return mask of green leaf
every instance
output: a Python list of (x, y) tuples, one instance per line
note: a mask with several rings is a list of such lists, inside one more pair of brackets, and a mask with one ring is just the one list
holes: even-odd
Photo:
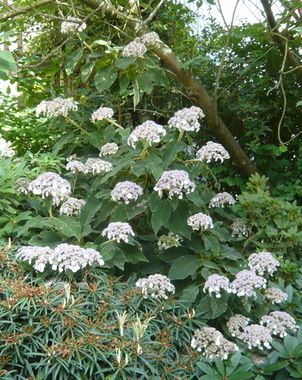
[(76, 50), (70, 55), (68, 60), (65, 66), (65, 68), (67, 75), (71, 75), (74, 71), (75, 68), (77, 64), (80, 60), (82, 58), (84, 49), (82, 48), (80, 48)]
[(288, 148), (284, 145), (280, 145), (279, 147), (279, 151), (283, 153), (287, 152)]
[(129, 262), (133, 264), (136, 264), (140, 262), (150, 262), (142, 252), (142, 250), (140, 246), (133, 246), (125, 244), (124, 245), (123, 243), (121, 248), (124, 254), (125, 254), (126, 262)]
[(119, 69), (125, 70), (126, 69), (131, 65), (134, 63), (135, 63), (136, 59), (135, 57), (125, 57), (121, 58), (118, 58), (115, 62), (115, 66)]
[(215, 254), (216, 255), (218, 255), (220, 251), (220, 245), (218, 240), (215, 236), (211, 235), (205, 235), (203, 238), (203, 239), (205, 246), (206, 251), (209, 251)]
[(157, 234), (157, 233), (162, 226), (166, 226), (169, 220), (171, 213), (172, 210), (170, 202), (167, 200), (163, 200), (158, 203), (158, 204), (151, 217), (151, 223), (154, 233)]
[(157, 206), (160, 201), (161, 198), (159, 197), (158, 193), (154, 191), (154, 193), (153, 191), (149, 197), (148, 202), (150, 208), (152, 212), (154, 212)]
[(115, 81), (117, 77), (117, 71), (113, 66), (109, 66), (104, 68), (97, 73), (94, 79), (94, 83), (98, 91), (101, 92), (110, 88)]
[(124, 265), (126, 261), (126, 258), (124, 253), (117, 243), (113, 242), (109, 242), (101, 246), (100, 251), (102, 255), (106, 265), (107, 265), (111, 268), (115, 266), (122, 270), (124, 270)]
[(186, 146), (183, 142), (179, 141), (175, 141), (177, 142), (171, 142), (166, 145), (163, 155), (163, 161), (164, 167), (167, 167), (175, 158), (178, 153), (184, 150)]
[(206, 362), (201, 361), (197, 363), (198, 368), (206, 374), (211, 375), (215, 375), (215, 371), (214, 370), (210, 365), (205, 363)]
[(169, 278), (172, 280), (177, 280), (184, 279), (196, 273), (200, 266), (199, 261), (197, 257), (192, 255), (189, 255), (181, 257), (174, 262), (171, 267), (169, 273)]
[(15, 72), (17, 71), (17, 66), (14, 58), (11, 52), (6, 50), (0, 50), (0, 71), (4, 71), (2, 72), (7, 73), (10, 71)]
[(101, 201), (93, 197), (92, 197), (87, 200), (87, 201), (83, 208), (82, 207), (81, 213), (79, 218), (79, 222), (82, 229), (91, 222), (93, 218), (102, 205)]
[(221, 359), (217, 358), (215, 358), (215, 365), (220, 375), (224, 376), (225, 374), (225, 368), (223, 362), (222, 363)]
[(196, 285), (191, 285), (189, 286), (183, 290), (181, 297), (180, 296), (179, 302), (187, 306), (188, 306), (192, 305), (195, 301), (199, 293), (199, 287)]
[(147, 72), (142, 72), (144, 73), (139, 74), (137, 78), (137, 82), (140, 90), (149, 94), (152, 92), (153, 86), (153, 78), (152, 74)]
[(209, 296), (210, 298), (211, 314), (211, 318), (213, 319), (217, 318), (222, 315), (227, 311), (228, 303), (228, 296), (225, 294), (224, 294), (220, 297), (222, 298), (217, 298), (214, 296)]
[(168, 228), (173, 232), (177, 234), (179, 234), (189, 239), (191, 238), (191, 234), (192, 232), (188, 226), (186, 222), (189, 213), (188, 206), (184, 203), (180, 203), (180, 204), (177, 208), (171, 215), (169, 222)]
[(302, 101), (298, 101), (296, 104), (296, 107), (302, 106)]
[(121, 96), (125, 96), (129, 95), (129, 90), (128, 88), (130, 83), (130, 79), (128, 75), (125, 73), (123, 73), (119, 75), (119, 79), (120, 93)]
[(86, 63), (84, 66), (83, 66), (81, 74), (82, 76), (82, 81), (85, 82), (88, 80), (95, 66), (95, 61), (94, 61)]
[(54, 225), (55, 229), (61, 233), (64, 236), (68, 238), (74, 237), (79, 241), (81, 238), (81, 227), (79, 222), (73, 218), (66, 215), (62, 215), (58, 218), (54, 219)]

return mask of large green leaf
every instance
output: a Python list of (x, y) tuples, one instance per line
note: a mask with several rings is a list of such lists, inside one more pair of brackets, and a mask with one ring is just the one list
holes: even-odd
[(87, 81), (93, 70), (95, 66), (95, 61), (91, 61), (93, 62), (89, 62), (84, 65), (81, 72), (82, 77), (82, 81), (85, 82)]
[(57, 231), (58, 231), (64, 236), (68, 238), (74, 237), (75, 238), (79, 241), (81, 238), (81, 227), (79, 222), (75, 219), (66, 215), (62, 215), (58, 218), (54, 218), (54, 226)]
[(65, 68), (67, 75), (71, 75), (74, 71), (75, 68), (77, 64), (81, 59), (82, 58), (84, 49), (82, 48), (78, 48), (80, 49), (75, 50), (69, 57), (65, 66)]
[(0, 74), (1, 72), (5, 74), (6, 74), (10, 71), (12, 72), (16, 72), (17, 70), (17, 66), (14, 58), (11, 52), (6, 50), (0, 50)]
[(101, 201), (95, 198), (96, 197), (90, 197), (82, 209), (81, 212), (79, 219), (79, 222), (82, 229), (87, 225), (90, 224), (93, 218), (101, 206)]
[(199, 268), (200, 265), (197, 257), (192, 255), (188, 255), (179, 258), (173, 263), (170, 269), (169, 274), (169, 278), (172, 280), (178, 280), (187, 278), (187, 277), (195, 274)]
[(101, 92), (110, 88), (115, 81), (117, 77), (117, 71), (113, 66), (109, 66), (104, 68), (97, 73), (94, 79), (94, 82), (96, 87), (99, 92)]
[(158, 203), (158, 204), (155, 210), (152, 214), (151, 219), (151, 223), (154, 233), (157, 234), (157, 233), (162, 226), (166, 226), (169, 220), (171, 213), (172, 210), (170, 202), (167, 200), (163, 200)]

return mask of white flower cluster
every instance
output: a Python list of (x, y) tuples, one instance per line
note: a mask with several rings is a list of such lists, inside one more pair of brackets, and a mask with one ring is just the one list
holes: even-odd
[(232, 292), (236, 294), (239, 298), (244, 296), (248, 298), (252, 297), (256, 297), (256, 294), (255, 289), (261, 289), (266, 287), (266, 281), (263, 277), (256, 275), (255, 271), (246, 270), (242, 270), (236, 274), (235, 280), (231, 283), (231, 288)]
[(109, 240), (114, 240), (118, 242), (123, 241), (126, 243), (128, 243), (130, 236), (134, 236), (134, 233), (132, 228), (128, 223), (118, 222), (112, 222), (103, 230), (102, 235), (102, 236), (106, 236)]
[(108, 172), (112, 170), (112, 164), (108, 162), (98, 158), (88, 158), (85, 164), (86, 173), (90, 173), (94, 175), (97, 174), (104, 173)]
[(158, 193), (161, 198), (165, 192), (166, 194), (167, 192), (168, 198), (171, 198), (176, 195), (179, 199), (183, 199), (183, 194), (187, 194), (193, 192), (195, 189), (195, 184), (191, 181), (187, 172), (182, 170), (167, 170), (169, 171), (164, 171), (154, 188), (154, 190)]
[(17, 256), (20, 260), (29, 262), (30, 265), (34, 262), (33, 268), (39, 272), (43, 272), (48, 264), (51, 266), (52, 270), (58, 270), (60, 273), (64, 271), (71, 270), (72, 272), (76, 272), (81, 269), (98, 262), (100, 267), (104, 265), (103, 259), (100, 253), (91, 248), (81, 248), (80, 246), (63, 243), (59, 245), (54, 249), (47, 247), (39, 247), (35, 246), (29, 247), (22, 247), (17, 251)]
[(132, 41), (124, 47), (122, 54), (123, 57), (138, 57), (142, 58), (146, 52), (147, 50), (146, 46), (142, 43), (140, 42)]
[(128, 138), (128, 145), (130, 145), (134, 148), (135, 148), (138, 142), (142, 142), (150, 146), (155, 143), (156, 143), (160, 142), (161, 136), (165, 136), (166, 132), (165, 128), (151, 120), (147, 120), (149, 121), (146, 121), (142, 124), (136, 127), (131, 133)]
[(197, 151), (196, 156), (197, 159), (208, 163), (215, 161), (215, 162), (220, 161), (221, 163), (225, 160), (230, 158), (229, 154), (221, 144), (215, 143), (211, 141), (210, 141), (206, 143), (206, 145), (202, 147)]
[(31, 246), (25, 246), (18, 249), (16, 257), (20, 260), (28, 262), (30, 265), (34, 264), (33, 266), (36, 271), (42, 272), (44, 271), (46, 266), (49, 262), (48, 261), (50, 256), (53, 252), (52, 248), (47, 247)]
[(210, 208), (219, 207), (224, 208), (226, 204), (227, 205), (233, 205), (237, 202), (236, 201), (232, 195), (227, 192), (221, 192), (223, 193), (219, 193), (210, 200), (209, 206)]
[(117, 153), (118, 149), (119, 149), (117, 144), (115, 143), (107, 143), (101, 147), (99, 156), (101, 157), (104, 156), (113, 155)]
[(41, 113), (47, 117), (67, 116), (70, 111), (77, 111), (78, 107), (76, 102), (71, 98), (62, 98), (58, 97), (54, 99), (49, 101), (42, 101), (36, 108), (36, 116), (40, 116)]
[(208, 276), (203, 289), (204, 292), (208, 291), (211, 297), (212, 293), (214, 293), (216, 298), (220, 298), (221, 296), (221, 291), (226, 291), (224, 292), (230, 293), (231, 291), (229, 287), (229, 281), (227, 277), (221, 275), (215, 274)]
[(248, 229), (244, 221), (244, 220), (238, 218), (236, 219), (235, 219), (231, 226), (232, 230), (232, 234), (231, 232), (232, 237), (248, 237)]
[(49, 197), (52, 199), (52, 203), (57, 206), (67, 198), (68, 198), (71, 192), (71, 187), (69, 182), (61, 177), (57, 174), (52, 172), (46, 172), (37, 177), (37, 178), (29, 183), (28, 188), (29, 191), (36, 195), (40, 195), (43, 199)]
[(262, 276), (266, 273), (271, 276), (277, 269), (280, 264), (278, 260), (276, 260), (270, 252), (262, 252), (258, 253), (254, 253), (248, 257), (248, 264), (251, 270), (258, 274)]
[(204, 327), (195, 331), (194, 336), (191, 341), (191, 347), (201, 353), (203, 357), (211, 361), (216, 358), (220, 358), (221, 360), (225, 360), (228, 358), (229, 354), (238, 351), (237, 345), (227, 340), (219, 331), (212, 327)]
[(175, 294), (175, 289), (174, 285), (170, 282), (169, 278), (163, 275), (159, 274), (149, 275), (147, 278), (140, 278), (136, 283), (136, 287), (140, 289), (144, 296), (144, 298), (150, 297), (158, 299), (168, 299), (168, 293)]
[(155, 32), (149, 32), (136, 39), (137, 41), (143, 43), (143, 44), (148, 46), (152, 46), (156, 45), (161, 41), (159, 35)]
[(287, 294), (278, 288), (271, 287), (273, 288), (267, 288), (263, 296), (273, 304), (279, 304), (284, 302), (287, 300), (288, 296)]
[(240, 334), (239, 339), (243, 341), (243, 342), (247, 344), (249, 349), (257, 348), (261, 350), (265, 348), (270, 349), (271, 347), (272, 337), (269, 329), (261, 325), (253, 324), (250, 325), (246, 327), (245, 327), (244, 331)]
[(13, 150), (12, 145), (10, 141), (6, 141), (4, 138), (0, 137), (0, 157), (12, 157), (15, 155), (15, 151)]
[(15, 187), (19, 193), (27, 194), (29, 190), (28, 191), (29, 180), (28, 180), (25, 178), (19, 178), (15, 183)]
[(278, 336), (282, 338), (286, 336), (288, 331), (295, 333), (297, 332), (298, 326), (297, 326), (294, 318), (289, 314), (285, 312), (279, 311), (274, 311), (269, 314), (262, 317), (260, 323), (268, 328), (271, 334), (274, 335)]
[(158, 241), (157, 243), (160, 250), (166, 250), (173, 247), (177, 247), (181, 246), (182, 239), (181, 236), (178, 235), (171, 232), (169, 232), (168, 235), (164, 235), (160, 236)]
[(130, 181), (124, 181), (116, 184), (114, 188), (111, 192), (111, 196), (113, 200), (113, 201), (117, 202), (120, 201), (126, 204), (127, 204), (131, 201), (137, 201), (138, 198), (143, 194), (143, 190), (142, 187)]
[(78, 160), (77, 160), (73, 157), (69, 157), (67, 160), (66, 170), (71, 171), (73, 174), (78, 173), (86, 173), (86, 168), (85, 164)]
[(200, 127), (200, 124), (198, 120), (199, 119), (204, 117), (203, 111), (198, 107), (194, 106), (193, 106), (189, 108), (185, 108), (176, 112), (173, 117), (169, 119), (168, 123), (168, 127), (171, 128), (175, 128), (179, 130), (180, 131), (199, 131)]
[(86, 201), (81, 199), (78, 199), (73, 197), (69, 197), (61, 206), (59, 212), (61, 215), (63, 214), (71, 216), (79, 216), (80, 214), (81, 210), (86, 203)]
[(214, 228), (213, 221), (211, 217), (205, 214), (201, 213), (197, 213), (189, 217), (187, 221), (188, 226), (189, 226), (195, 231), (201, 231)]
[(66, 20), (61, 23), (61, 33), (63, 34), (67, 34), (71, 33), (84, 31), (87, 27), (86, 23), (81, 21), (81, 19), (70, 16), (68, 16)]
[(92, 122), (95, 123), (98, 121), (107, 120), (105, 119), (110, 119), (113, 117), (114, 113), (113, 109), (112, 109), (108, 107), (101, 107), (94, 112), (93, 113), (91, 117)]
[(226, 324), (228, 331), (232, 337), (234, 337), (239, 338), (244, 331), (247, 326), (249, 325), (250, 319), (240, 314), (236, 314), (232, 316)]

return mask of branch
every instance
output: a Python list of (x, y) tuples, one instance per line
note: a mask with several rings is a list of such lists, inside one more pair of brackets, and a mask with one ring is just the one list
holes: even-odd
[[(223, 144), (230, 154), (235, 164), (244, 174), (248, 176), (257, 172), (257, 169), (242, 149), (223, 121), (216, 112), (214, 104), (208, 93), (199, 80), (195, 79), (194, 75), (189, 71), (183, 69), (177, 57), (169, 47), (162, 42), (161, 42), (152, 50), (166, 65), (170, 71), (174, 73), (178, 81), (183, 85), (191, 99), (194, 103), (201, 107), (206, 117), (207, 124), (219, 141)], [(122, 15), (113, 13), (111, 6), (109, 9), (108, 4), (109, 0), (107, 0), (102, 9), (103, 14), (116, 19), (120, 19)], [(141, 35), (149, 31), (146, 27), (141, 27), (136, 24), (138, 23), (129, 23), (133, 31), (138, 30), (137, 34)], [(100, 5), (96, 0), (81, 0), (81, 2), (91, 7), (96, 8)], [(145, 26), (142, 21), (140, 26)]]
[[(275, 18), (270, 5), (269, 0), (261, 0), (262, 5), (267, 19), (268, 24), (272, 34), (272, 38), (281, 53), (283, 54), (288, 40), (280, 33), (277, 22)], [(290, 66), (294, 68), (298, 80), (301, 85), (302, 83), (302, 68), (301, 63), (294, 53), (292, 51), (288, 51), (286, 61)]]
[(40, 1), (35, 3), (35, 4), (23, 7), (15, 10), (15, 11), (5, 14), (0, 17), (0, 22), (3, 22), (7, 20), (18, 16), (28, 12), (30, 11), (44, 6), (55, 2), (55, 0), (42, 0)]
[[(174, 73), (177, 79), (185, 88), (190, 99), (202, 109), (206, 117), (207, 124), (217, 138), (226, 148), (229, 152), (235, 164), (245, 175), (249, 176), (257, 171), (255, 166), (244, 152), (237, 141), (218, 114), (214, 103), (200, 81), (188, 70), (184, 70), (177, 57), (169, 47), (161, 42), (152, 50), (166, 65), (169, 70)], [(126, 20), (129, 27), (137, 34), (141, 35), (150, 31), (142, 20), (137, 20), (126, 15), (115, 9), (110, 0), (99, 1), (97, 0), (79, 0), (79, 2), (89, 7), (101, 12), (103, 18), (105, 16), (117, 20)], [(38, 7), (55, 2), (55, 0), (43, 0), (32, 6), (25, 7), (0, 18), (0, 22), (10, 18), (27, 12)], [(159, 5), (163, 5), (163, 1), (159, 1)], [(150, 12), (153, 18), (153, 14), (155, 12)]]

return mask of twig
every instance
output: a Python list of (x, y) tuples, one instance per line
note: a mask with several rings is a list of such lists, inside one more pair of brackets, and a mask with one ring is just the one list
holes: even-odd
[(158, 4), (150, 14), (147, 18), (148, 19), (144, 20), (139, 29), (140, 29), (148, 25), (152, 20), (155, 16), (156, 14), (164, 3), (165, 0), (161, 0)]
[(26, 6), (23, 7), (15, 10), (15, 11), (5, 14), (4, 15), (0, 17), (0, 22), (3, 22), (11, 18), (13, 18), (28, 12), (29, 11), (34, 10), (36, 9), (55, 2), (55, 0), (41, 0), (32, 5)]
[(227, 52), (230, 42), (233, 29), (233, 27), (236, 11), (240, 0), (237, 0), (235, 6), (233, 10), (231, 22), (229, 28), (225, 20), (222, 10), (221, 5), (219, 0), (218, 0), (218, 4), (219, 10), (224, 21), (227, 29), (228, 29), (228, 33), (227, 38), (222, 55), (217, 73), (215, 83), (213, 98), (214, 114), (216, 119), (218, 116), (217, 103), (218, 97), (217, 95), (219, 87), (220, 80)]

